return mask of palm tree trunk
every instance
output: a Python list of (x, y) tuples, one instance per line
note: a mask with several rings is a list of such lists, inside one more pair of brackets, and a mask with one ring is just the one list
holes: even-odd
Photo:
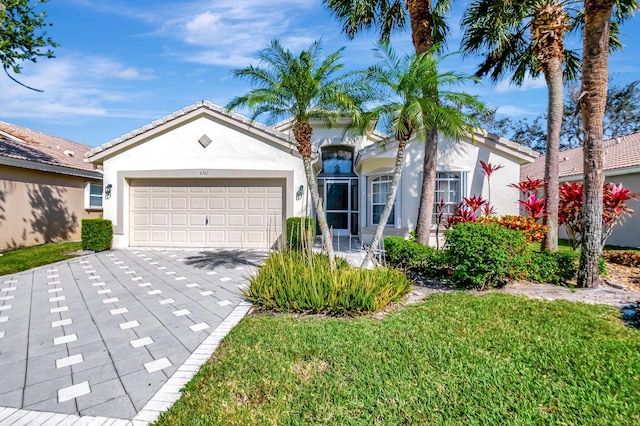
[(390, 215), (395, 199), (397, 189), (401, 175), (404, 162), (404, 156), (407, 143), (407, 140), (399, 140), (398, 145), (397, 153), (391, 185), (387, 197), (385, 206), (381, 215), (371, 243), (364, 258), (361, 266), (365, 268), (370, 266), (374, 253), (382, 238), (384, 230)]
[(312, 148), (311, 142), (312, 128), (308, 122), (296, 122), (293, 127), (294, 138), (298, 144), (298, 150), (302, 157), (307, 183), (311, 196), (321, 234), (321, 239), (324, 249), (328, 255), (331, 267), (335, 268), (335, 254), (333, 249), (332, 240), (328, 226), (325, 212), (319, 195), (316, 178), (312, 168), (311, 157)]
[(421, 194), (418, 213), (416, 232), (416, 241), (421, 244), (428, 246), (431, 230), (432, 217), (436, 182), (438, 139), (438, 133), (436, 128), (431, 128), (429, 132), (425, 145), (423, 167), (423, 176), (421, 188)]
[(548, 227), (543, 244), (544, 250), (558, 251), (558, 214), (559, 192), (559, 152), (561, 128), (564, 110), (562, 62), (562, 56), (548, 59), (543, 68), (548, 91), (547, 141), (545, 163), (545, 207), (546, 215), (543, 220)]
[(581, 93), (582, 99), (580, 105), (585, 131), (585, 140), (583, 148), (584, 164), (583, 225), (582, 247), (577, 282), (578, 287), (597, 287), (599, 283), (598, 266), (601, 249), (604, 174), (603, 173), (603, 119), (607, 95), (610, 21), (615, 0), (584, 0), (585, 17), (583, 46), (582, 82)]
[(433, 16), (431, 12), (432, 4), (432, 0), (406, 0), (406, 6), (409, 13), (412, 34), (412, 38), (415, 50), (418, 55), (429, 50), (433, 45), (433, 39), (432, 35), (433, 27)]

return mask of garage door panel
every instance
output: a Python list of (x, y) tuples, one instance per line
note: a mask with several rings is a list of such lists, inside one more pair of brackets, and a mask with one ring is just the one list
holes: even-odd
[(135, 246), (223, 247), (269, 248), (282, 234), (284, 185), (284, 180), (242, 179), (178, 180), (135, 180), (130, 183), (130, 245)]

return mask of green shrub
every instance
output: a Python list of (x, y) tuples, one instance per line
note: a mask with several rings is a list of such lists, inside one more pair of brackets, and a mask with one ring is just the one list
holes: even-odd
[(371, 270), (350, 267), (344, 259), (338, 259), (336, 270), (332, 271), (327, 256), (313, 254), (303, 251), (285, 251), (270, 254), (264, 264), (251, 279), (249, 289), (243, 292), (245, 297), (257, 306), (264, 309), (283, 312), (323, 313), (335, 315), (350, 315), (380, 310), (390, 302), (398, 300), (410, 290), (411, 284), (404, 274), (391, 268), (378, 268)]
[(113, 234), (112, 222), (110, 220), (100, 219), (83, 219), (81, 229), (82, 246), (83, 250), (90, 250), (98, 252), (111, 249)]
[(448, 261), (452, 268), (450, 279), (454, 284), (465, 287), (484, 289), (491, 287), (500, 286), (515, 278), (522, 276), (526, 260), (526, 238), (522, 232), (508, 229), (497, 224), (467, 223), (459, 223), (445, 233)]
[(309, 248), (313, 246), (313, 242), (315, 238), (315, 219), (308, 217), (289, 217), (286, 221), (286, 228), (287, 248), (294, 250), (300, 250), (303, 248)]
[(604, 276), (605, 276), (608, 274), (607, 263), (607, 259), (603, 257), (600, 257), (599, 259), (598, 270), (599, 275)]
[(541, 251), (543, 252), (530, 252), (526, 272), (524, 277), (529, 280), (543, 283), (564, 284), (576, 278), (579, 264), (579, 253), (571, 251), (557, 252)]
[(384, 240), (385, 256), (386, 262), (391, 266), (398, 268), (415, 270), (419, 271), (428, 277), (438, 277), (443, 275), (443, 271), (446, 270), (446, 253), (433, 247), (420, 244), (413, 240), (407, 240), (402, 237), (386, 237)]

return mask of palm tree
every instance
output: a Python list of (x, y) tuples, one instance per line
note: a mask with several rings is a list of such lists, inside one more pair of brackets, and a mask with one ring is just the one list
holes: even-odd
[(472, 131), (475, 120), (461, 110), (468, 108), (478, 111), (486, 108), (476, 97), (463, 93), (447, 90), (449, 87), (466, 82), (475, 78), (451, 72), (438, 73), (439, 62), (444, 58), (436, 59), (434, 53), (440, 47), (436, 45), (422, 54), (398, 57), (389, 44), (382, 44), (375, 51), (381, 61), (364, 72), (364, 77), (378, 94), (376, 107), (366, 113), (365, 118), (355, 123), (365, 127), (373, 121), (380, 120), (394, 136), (398, 143), (396, 158), (392, 179), (385, 204), (370, 246), (362, 262), (363, 268), (368, 266), (381, 239), (392, 209), (404, 162), (404, 155), (407, 144), (414, 136), (424, 140), (428, 129), (436, 128), (445, 135), (457, 140)]
[[(342, 24), (344, 33), (351, 39), (359, 32), (373, 27), (377, 30), (380, 41), (387, 42), (392, 32), (406, 28), (408, 14), (413, 44), (416, 54), (421, 54), (427, 52), (435, 45), (442, 46), (449, 31), (445, 17), (450, 8), (452, 0), (443, 0), (437, 1), (425, 0), (323, 0), (324, 4), (328, 7)], [(416, 231), (416, 240), (422, 244), (428, 244), (430, 234), (436, 181), (438, 140), (438, 129), (433, 128), (428, 131), (424, 155), (423, 176)]]
[(332, 265), (335, 263), (332, 242), (322, 201), (319, 196), (317, 184), (312, 165), (312, 128), (309, 121), (317, 119), (334, 123), (345, 114), (353, 115), (358, 121), (358, 109), (356, 99), (351, 93), (355, 93), (353, 83), (346, 74), (338, 74), (343, 65), (340, 61), (343, 48), (326, 56), (321, 58), (322, 47), (319, 41), (312, 43), (309, 48), (300, 52), (297, 56), (281, 46), (279, 40), (273, 40), (268, 47), (257, 54), (264, 67), (256, 67), (252, 66), (234, 71), (234, 76), (248, 79), (255, 87), (246, 94), (235, 98), (225, 107), (230, 110), (243, 106), (252, 111), (252, 118), (266, 114), (272, 122), (285, 118), (292, 118), (292, 130), (297, 149), (302, 158), (308, 187), (310, 191), (321, 234), (322, 242)]
[(557, 251), (558, 244), (559, 146), (564, 104), (563, 85), (563, 76), (568, 79), (575, 79), (579, 65), (579, 60), (573, 52), (564, 49), (564, 35), (574, 26), (574, 18), (568, 13), (566, 1), (560, 0), (526, 0), (515, 2), (508, 0), (475, 0), (463, 15), (462, 26), (465, 32), (463, 39), (463, 50), (467, 53), (484, 52), (484, 59), (477, 71), (476, 76), (489, 75), (492, 80), (496, 81), (505, 74), (511, 73), (511, 81), (520, 86), (528, 75), (535, 77), (542, 73), (547, 84), (548, 94), (548, 103), (545, 168), (545, 205), (547, 216), (543, 219), (548, 228), (543, 247), (548, 250)]
[(584, 125), (585, 135), (583, 148), (584, 166), (583, 236), (577, 284), (580, 287), (597, 287), (599, 283), (598, 266), (601, 249), (604, 175), (602, 171), (604, 162), (603, 137), (603, 117), (606, 104), (608, 81), (608, 57), (610, 50), (610, 33), (616, 27), (610, 23), (615, 6), (617, 20), (623, 20), (639, 7), (637, 1), (605, 0), (584, 0), (583, 62), (582, 67), (582, 81), (580, 107)]

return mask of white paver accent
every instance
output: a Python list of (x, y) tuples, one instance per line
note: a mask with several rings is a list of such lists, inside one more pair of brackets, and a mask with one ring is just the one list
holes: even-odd
[(157, 290), (152, 290), (147, 292), (148, 295), (155, 295), (163, 293), (161, 289), (160, 291), (159, 289)]
[(64, 312), (69, 310), (69, 307), (67, 306), (62, 306), (60, 307), (52, 308), (50, 309), (50, 313), (57, 313)]
[[(84, 269), (93, 268), (93, 266), (86, 264), (87, 265), (83, 265), (82, 268)], [(79, 262), (82, 263), (89, 263), (87, 262)]]
[(138, 284), (140, 288), (141, 287), (147, 287), (153, 285), (149, 282), (144, 282), (146, 283), (142, 283)]
[(8, 280), (4, 281), (4, 284), (9, 284), (16, 283), (19, 281), (16, 279), (12, 280)]
[(0, 339), (4, 338), (5, 336), (5, 331), (0, 331)]
[(122, 261), (117, 261), (113, 263), (116, 265), (120, 265), (125, 263)]
[(207, 272), (207, 275), (215, 275), (219, 274), (215, 271), (210, 271), (212, 272)]
[(156, 268), (159, 270), (164, 270), (168, 268), (165, 266), (160, 267)]
[(178, 281), (186, 280), (187, 278), (183, 276), (179, 276), (181, 277), (176, 277), (175, 280)]
[(222, 279), (221, 277), (221, 281), (225, 282), (227, 281), (231, 281), (231, 278), (227, 277), (223, 277)]
[(112, 293), (112, 290), (110, 289), (105, 289), (97, 291), (97, 294), (101, 295), (106, 294)]
[(48, 290), (48, 293), (55, 293), (65, 290), (62, 288), (53, 288)]
[(87, 264), (90, 262), (87, 260), (83, 260), (85, 261), (81, 261), (78, 263), (83, 264)]
[(136, 272), (137, 271), (130, 270), (129, 271), (125, 271), (125, 274), (135, 274)]
[(58, 274), (51, 274), (53, 275), (48, 275), (46, 278), (48, 279), (59, 278), (60, 275)]
[(135, 277), (130, 280), (132, 281), (139, 281), (143, 280), (143, 277)]
[(58, 269), (56, 268), (52, 268), (54, 269), (49, 269), (45, 271), (48, 273), (58, 272)]
[(156, 265), (159, 263), (157, 262), (151, 262), (148, 264), (152, 265)]
[(54, 346), (55, 345), (63, 344), (67, 343), (72, 342), (77, 340), (77, 336), (74, 332), (74, 334), (65, 336), (61, 336), (53, 339)]
[(227, 306), (232, 304), (234, 303), (228, 300), (223, 300), (216, 303), (221, 306)]
[(178, 256), (174, 254), (173, 254), (168, 257), (172, 258), (176, 258)]
[(120, 329), (124, 330), (127, 329), (134, 328), (140, 326), (139, 322), (135, 320), (133, 321), (131, 321), (124, 323), (119, 324)]
[(9, 300), (14, 299), (15, 296), (11, 295), (9, 296), (4, 296), (0, 297), (0, 301), (5, 301)]
[(9, 316), (0, 316), (0, 323), (7, 322), (9, 320)]
[(2, 305), (4, 306), (0, 306), (0, 312), (7, 310), (11, 310), (12, 309), (12, 305)]
[(194, 332), (198, 332), (206, 329), (210, 327), (206, 322), (202, 322), (202, 323), (195, 324), (188, 327)]
[(8, 292), (15, 291), (17, 287), (13, 286), (15, 287), (9, 287), (0, 289), (0, 292)]
[(48, 282), (48, 285), (52, 285), (61, 284), (61, 281), (57, 280), (56, 281), (52, 281)]
[(106, 282), (96, 282), (98, 283), (93, 283), (92, 286), (94, 287), (98, 287), (106, 285)]
[(192, 288), (199, 287), (200, 285), (196, 283), (191, 283), (186, 285), (187, 288)]
[(88, 381), (86, 381), (81, 383), (64, 388), (58, 390), (58, 402), (60, 403), (76, 398), (80, 396), (85, 395), (91, 392), (90, 386)]
[(92, 274), (98, 271), (94, 270), (85, 270), (84, 272), (87, 274)]
[(145, 369), (150, 373), (161, 370), (168, 367), (172, 366), (171, 362), (167, 359), (169, 358), (164, 357), (144, 364)]
[(209, 296), (213, 294), (214, 294), (214, 292), (210, 290), (206, 290), (208, 291), (203, 291), (199, 293), (203, 296)]
[(123, 266), (119, 267), (119, 269), (127, 269), (131, 267), (128, 266)]
[(112, 315), (116, 315), (120, 314), (127, 313), (129, 312), (127, 308), (117, 308), (119, 309), (114, 309), (110, 310), (110, 314)]
[(62, 358), (56, 360), (56, 368), (61, 368), (81, 363), (84, 361), (83, 356), (82, 354), (77, 354), (75, 355)]
[(64, 296), (56, 296), (58, 297), (53, 297), (48, 299), (50, 303), (51, 302), (57, 302), (66, 300), (66, 297)]
[(175, 303), (175, 300), (171, 298), (167, 299), (161, 300), (158, 302), (162, 305), (173, 303)]
[(102, 278), (98, 275), (94, 275), (94, 276), (87, 277), (90, 279), (98, 279)]
[(239, 267), (241, 266), (237, 267), (236, 266), (235, 270), (244, 270), (244, 267)]
[(180, 310), (172, 312), (176, 317), (181, 316), (188, 315), (192, 313), (187, 309), (183, 309), (181, 310)]
[(130, 341), (130, 343), (133, 348), (136, 348), (154, 343), (153, 339), (150, 337), (145, 337), (143, 338), (142, 338)]
[(241, 290), (245, 290), (248, 289), (248, 285), (246, 284), (242, 284), (235, 286)]
[(104, 299), (102, 300), (103, 304), (105, 304), (114, 303), (119, 301), (120, 300), (116, 297), (112, 298)]
[(68, 325), (72, 324), (72, 319), (68, 318), (70, 319), (64, 319), (56, 321), (51, 322), (51, 328), (53, 328)]
[(169, 271), (164, 274), (168, 275), (174, 275), (177, 273), (174, 271)]

